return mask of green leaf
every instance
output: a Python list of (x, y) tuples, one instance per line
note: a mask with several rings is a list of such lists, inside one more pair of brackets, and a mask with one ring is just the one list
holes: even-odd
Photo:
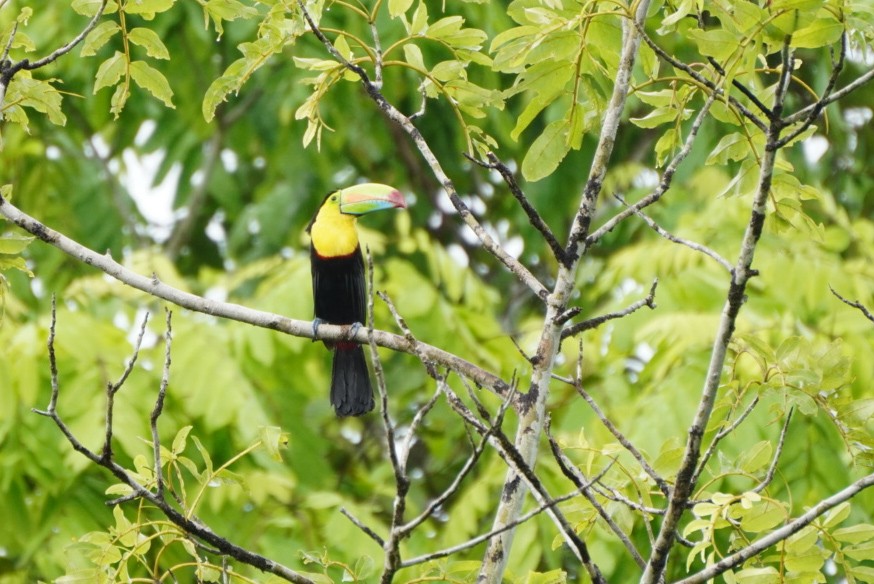
[(104, 61), (99, 67), (95, 77), (95, 84), (93, 92), (96, 94), (101, 88), (112, 86), (118, 83), (122, 76), (125, 70), (126, 61), (125, 56), (122, 52), (116, 51), (113, 56)]
[(142, 27), (138, 27), (128, 31), (128, 39), (130, 42), (146, 49), (147, 55), (153, 58), (160, 59), (169, 59), (170, 55), (165, 45), (158, 35), (151, 29)]
[(127, 14), (137, 14), (148, 20), (154, 18), (155, 14), (167, 11), (173, 6), (176, 0), (127, 0), (124, 4), (124, 12)]
[(426, 71), (423, 55), (421, 49), (416, 45), (412, 43), (406, 43), (403, 47), (406, 62), (420, 71)]
[[(96, 15), (102, 4), (102, 0), (73, 0), (70, 7), (79, 14), (90, 17)], [(118, 9), (117, 2), (110, 0), (107, 4), (103, 14), (110, 14), (115, 13)]]
[[(0, 237), (0, 254), (20, 254), (34, 239), (34, 237), (27, 237), (11, 235), (4, 237)], [(9, 187), (11, 192), (11, 185), (4, 185), (4, 188)], [(4, 191), (3, 195), (6, 199), (6, 194)]]
[(160, 100), (167, 106), (171, 108), (175, 108), (172, 102), (173, 92), (165, 76), (160, 72), (143, 61), (132, 61), (130, 67), (130, 72), (131, 76), (138, 86), (148, 91), (155, 97)]
[(734, 573), (735, 581), (739, 584), (777, 584), (781, 581), (781, 577), (775, 568), (770, 566), (762, 568), (746, 568)]
[(783, 522), (786, 518), (786, 511), (782, 505), (769, 501), (765, 501), (760, 505), (755, 507), (742, 517), (741, 526), (745, 531), (753, 533), (760, 533), (776, 526)]
[(257, 16), (258, 12), (254, 7), (247, 6), (236, 0), (210, 0), (203, 6), (206, 26), (211, 18), (219, 38), (223, 35), (224, 30), (222, 25), (223, 21), (233, 21), (239, 19), (245, 19)]
[(98, 25), (89, 33), (84, 42), (79, 56), (92, 56), (112, 38), (116, 34), (121, 30), (119, 25), (114, 21), (104, 21)]
[(797, 48), (817, 48), (831, 45), (837, 42), (845, 30), (844, 24), (835, 19), (830, 13), (824, 18), (819, 18), (810, 25), (796, 31), (792, 34), (790, 46)]
[(730, 160), (737, 161), (741, 160), (753, 153), (749, 142), (744, 134), (739, 132), (735, 132), (724, 136), (712, 151), (706, 160), (705, 164), (711, 165), (713, 164), (724, 165)]
[(569, 128), (566, 120), (556, 120), (548, 125), (540, 136), (534, 140), (524, 158), (521, 167), (522, 173), (526, 180), (533, 182), (544, 178), (552, 173), (567, 154), (569, 150), (567, 139)]
[(874, 560), (874, 541), (868, 541), (863, 543), (851, 545), (843, 548), (843, 553), (847, 556), (856, 560), (863, 561), (870, 561)]
[(130, 95), (128, 83), (121, 83), (117, 85), (110, 102), (110, 110), (116, 118), (119, 116), (125, 105)]
[(666, 107), (664, 108), (657, 108), (648, 113), (647, 115), (641, 118), (630, 118), (630, 121), (639, 127), (644, 128), (654, 128), (663, 124), (675, 122), (679, 117), (686, 118), (691, 114), (692, 110), (688, 109), (681, 110), (674, 107)]
[(823, 518), (822, 523), (823, 527), (827, 529), (836, 526), (844, 521), (849, 515), (851, 510), (851, 506), (850, 502), (846, 501), (841, 503), (827, 512)]
[(181, 428), (177, 433), (172, 442), (171, 451), (175, 454), (180, 454), (185, 450), (187, 443), (187, 438), (193, 426), (189, 425)]
[(409, 10), (413, 3), (413, 0), (389, 0), (388, 6), (389, 10), (389, 14), (394, 18), (396, 18), (403, 15)]
[(738, 37), (729, 31), (722, 29), (716, 29), (704, 31), (699, 29), (693, 29), (687, 33), (697, 44), (699, 52), (703, 55), (712, 57), (721, 62), (727, 61), (739, 48)]
[(750, 448), (744, 451), (738, 460), (738, 467), (745, 472), (752, 473), (766, 466), (770, 461), (773, 447), (770, 441), (765, 440), (759, 442)]
[(260, 433), (262, 443), (271, 457), (278, 462), (283, 462), (281, 450), (287, 448), (289, 439), (287, 433), (282, 431), (280, 427), (276, 426), (261, 426)]

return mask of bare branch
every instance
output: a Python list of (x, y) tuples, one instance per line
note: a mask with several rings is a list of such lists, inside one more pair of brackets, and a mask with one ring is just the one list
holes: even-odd
[(664, 171), (658, 186), (649, 194), (617, 214), (588, 236), (586, 240), (586, 246), (591, 247), (605, 235), (610, 232), (622, 221), (637, 211), (655, 203), (669, 190), (674, 176), (679, 166), (691, 151), (701, 126), (706, 118), (710, 108), (716, 97), (714, 92), (707, 99), (693, 122), (685, 141), (682, 147), (673, 158)]
[(694, 479), (700, 456), (701, 443), (712, 412), (729, 344), (732, 338), (740, 310), (745, 301), (746, 284), (757, 272), (751, 268), (755, 251), (764, 226), (767, 202), (770, 191), (776, 159), (776, 143), (783, 125), (779, 122), (793, 66), (793, 58), (787, 37), (782, 52), (783, 64), (774, 99), (775, 118), (768, 127), (765, 153), (762, 158), (758, 186), (753, 198), (750, 216), (741, 245), (736, 266), (732, 271), (731, 281), (711, 353), (707, 374), (694, 418), (688, 430), (688, 435), (683, 457), (669, 501), (667, 510), (641, 581), (642, 584), (655, 584), (662, 580), (669, 553), (676, 535), (677, 528), (695, 486)]
[(753, 557), (761, 553), (768, 548), (788, 538), (810, 524), (827, 511), (852, 498), (862, 491), (874, 485), (874, 472), (856, 481), (844, 489), (819, 502), (802, 515), (754, 542), (748, 546), (724, 558), (712, 565), (693, 575), (678, 581), (674, 584), (702, 584)]
[[(51, 322), (48, 343), (52, 392), (47, 410), (32, 410), (36, 413), (50, 418), (61, 431), (73, 449), (83, 455), (95, 464), (109, 470), (114, 476), (131, 489), (131, 493), (109, 503), (119, 503), (139, 498), (158, 508), (172, 523), (188, 534), (213, 547), (217, 552), (263, 571), (297, 584), (315, 584), (312, 580), (281, 564), (234, 544), (217, 534), (204, 524), (181, 513), (164, 498), (160, 492), (153, 492), (140, 483), (124, 468), (118, 464), (110, 457), (106, 457), (85, 447), (73, 434), (57, 412), (57, 403), (59, 392), (58, 373), (54, 348), (56, 317), (55, 303), (53, 297)], [(169, 364), (169, 356), (165, 362), (165, 380)], [(160, 457), (155, 462), (160, 465)]]
[(653, 283), (647, 296), (644, 298), (635, 302), (624, 309), (599, 316), (572, 325), (562, 330), (561, 337), (562, 341), (567, 338), (595, 328), (609, 321), (627, 316), (646, 306), (652, 309), (656, 309), (655, 298), (655, 291), (659, 280), (656, 278)]
[(785, 442), (789, 426), (794, 410), (790, 409), (787, 414), (783, 425), (781, 431), (772, 459), (765, 476), (759, 484), (751, 490), (754, 492), (759, 493), (765, 489), (772, 482), (776, 472), (776, 468), (779, 462)]
[[(314, 333), (312, 322), (292, 319), (276, 314), (251, 309), (237, 304), (222, 302), (188, 293), (161, 282), (156, 276), (148, 277), (135, 273), (116, 262), (107, 254), (99, 254), (44, 225), (32, 217), (24, 213), (0, 196), (0, 214), (43, 241), (50, 244), (85, 264), (92, 265), (122, 283), (187, 309), (214, 316), (246, 323), (300, 337), (321, 340), (353, 340), (362, 344), (367, 343), (369, 333), (363, 327), (350, 336), (349, 326), (323, 324)], [(452, 370), (501, 396), (505, 396), (509, 390), (509, 385), (493, 374), (455, 355), (421, 342), (412, 342), (404, 337), (381, 331), (373, 331), (374, 342), (379, 346), (402, 352), (421, 355)]]
[[(584, 475), (564, 453), (557, 442), (551, 434), (549, 421), (547, 422), (545, 432), (549, 441), (553, 456), (565, 477), (571, 481), (595, 509), (598, 514), (625, 547), (635, 562), (642, 570), (647, 564), (633, 543), (601, 505), (587, 484), (591, 485), (596, 479), (588, 481)], [(601, 474), (605, 474), (611, 465), (607, 466)]]
[(870, 321), (874, 324), (874, 316), (861, 302), (857, 301), (853, 301), (849, 300), (841, 295), (830, 286), (829, 288), (833, 294), (841, 301), (848, 305), (857, 309)]
[(102, 450), (102, 456), (107, 460), (111, 459), (112, 455), (112, 445), (114, 402), (115, 395), (127, 380), (135, 365), (146, 329), (150, 314), (146, 311), (140, 329), (134, 344), (134, 351), (118, 381), (114, 383), (107, 383), (106, 394), (107, 399), (105, 421), (105, 435), (104, 444)]
[(363, 532), (376, 542), (381, 547), (385, 548), (385, 540), (353, 515), (348, 510), (341, 506), (340, 512), (345, 516), (356, 526)]
[(541, 233), (541, 235), (552, 251), (555, 259), (562, 264), (566, 263), (565, 251), (554, 234), (525, 195), (518, 183), (512, 171), (492, 152), (488, 152), (488, 163), (479, 160), (472, 156), (464, 155), (471, 161), (485, 168), (495, 170), (500, 174), (512, 194), (528, 217), (530, 224)]
[[(759, 396), (756, 396), (741, 413), (735, 420), (728, 424), (717, 432), (707, 449), (702, 456), (692, 480), (693, 484), (697, 482), (707, 463), (715, 452), (719, 443), (739, 426), (750, 414), (759, 402)], [(730, 411), (725, 420), (727, 422), (732, 413)]]
[[(481, 423), (443, 380), (443, 390), (451, 407), (469, 424), (482, 435), (491, 432), (490, 444), (495, 447), (516, 477), (512, 483), (505, 483), (501, 499), (505, 500), (508, 496), (522, 489), (522, 483), (530, 489), (536, 500), (542, 505), (552, 500), (548, 492), (516, 446), (499, 427), (499, 421), (510, 400), (505, 401), (494, 422)], [(571, 550), (583, 565), (594, 583), (602, 584), (606, 582), (591, 557), (585, 543), (577, 534), (559, 509), (549, 507), (547, 513), (556, 525)], [(514, 523), (521, 514), (517, 514), (492, 530), (498, 535), (511, 530), (503, 523)]]
[(150, 416), (150, 425), (152, 438), (156, 488), (156, 496), (163, 499), (164, 491), (164, 483), (162, 469), (160, 441), (157, 426), (158, 420), (162, 412), (170, 375), (172, 335), (172, 311), (166, 308), (165, 354), (163, 371), (158, 393), (153, 410)]
[[(716, 251), (704, 245), (672, 234), (660, 226), (650, 217), (638, 209), (633, 209), (634, 214), (640, 218), (652, 229), (662, 237), (670, 241), (687, 247), (693, 250), (704, 254), (712, 258), (730, 273), (733, 266)], [(627, 207), (628, 203), (618, 194), (614, 197)]]
[(449, 556), (473, 547), (490, 539), (509, 529), (512, 529), (528, 521), (532, 518), (554, 507), (560, 503), (579, 496), (580, 490), (576, 490), (553, 499), (541, 505), (522, 515), (509, 524), (503, 526), (498, 530), (494, 530), (477, 536), (467, 541), (452, 547), (432, 553), (411, 558), (402, 562), (401, 567), (408, 567)]
[(812, 109), (809, 109), (800, 126), (776, 142), (777, 149), (783, 147), (807, 130), (820, 115), (829, 102), (828, 99), (836, 84), (839, 75), (843, 68), (847, 47), (847, 35), (845, 31), (841, 36), (841, 48), (837, 61), (833, 61), (832, 72), (826, 86), (820, 99), (814, 104)]

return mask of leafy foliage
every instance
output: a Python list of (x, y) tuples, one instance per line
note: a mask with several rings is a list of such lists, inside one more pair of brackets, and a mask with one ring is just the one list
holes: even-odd
[[(362, 178), (397, 184), (416, 198), (409, 214), (368, 223), (361, 231), (376, 259), (375, 285), (392, 298), (416, 336), (507, 378), (525, 379), (532, 365), (517, 353), (536, 351), (542, 307), (471, 240), (409, 142), (362, 96), (360, 79), (342, 61), (360, 67), (417, 126), (476, 215), (545, 282), (553, 277), (556, 262), (498, 178), (460, 158), (496, 152), (525, 178), (525, 193), (559, 235), (575, 211), (611, 93), (630, 7), (620, 3), (516, 0), (510, 3), (324, 2), (128, 0), (108, 3), (100, 21), (74, 52), (49, 69), (16, 73), (0, 105), (0, 194), (28, 211), (73, 238), (183, 289), (307, 320), (312, 315), (303, 229), (325, 191)], [(692, 546), (672, 558), (668, 578), (684, 577), (782, 525), (872, 468), (873, 328), (855, 311), (837, 301), (828, 287), (869, 305), (874, 301), (874, 228), (871, 196), (872, 88), (865, 85), (828, 109), (780, 151), (752, 280), (704, 442), (718, 446), (703, 466), (690, 517), (680, 529)], [(371, 580), (380, 572), (381, 549), (339, 513), (342, 507), (382, 534), (392, 513), (393, 478), (378, 417), (337, 422), (327, 404), (328, 360), (320, 344), (183, 312), (175, 317), (172, 382), (161, 427), (163, 468), (181, 509), (243, 545), (300, 570), (316, 581)], [(143, 311), (160, 309), (155, 300), (119, 286), (4, 225), (0, 245), (0, 469), (0, 580), (73, 582), (181, 576), (207, 581), (272, 581), (254, 569), (224, 564), (140, 501), (106, 508), (105, 501), (128, 493), (64, 446), (54, 426), (29, 411), (48, 402), (47, 315), (50, 292), (60, 299), (57, 347), (62, 392), (59, 411), (86, 445), (101, 442), (106, 382), (119, 376)], [(645, 30), (672, 61), (643, 43), (595, 225), (600, 225), (621, 207), (650, 193), (684, 141), (708, 94), (719, 92), (667, 196), (647, 212), (666, 230), (735, 257), (766, 144), (763, 129), (748, 117), (773, 101), (785, 36), (799, 59), (791, 79), (787, 110), (799, 110), (822, 94), (845, 32), (849, 51), (838, 87), (861, 75), (874, 38), (874, 17), (864, 1), (679, 2), (653, 2)], [(582, 385), (663, 477), (674, 481), (728, 282), (719, 263), (665, 240), (632, 216), (599, 242), (578, 270), (575, 304), (594, 315), (622, 309), (658, 279), (657, 310), (637, 312), (582, 335)], [(577, 467), (606, 486), (595, 497), (637, 548), (645, 549), (663, 493), (569, 385), (556, 380), (551, 398), (552, 432)], [(866, 492), (723, 576), (728, 583), (873, 581), (874, 499)], [(404, 543), (405, 558), (433, 552), (489, 530), (506, 466), (489, 450), (440, 513)], [(69, 5), (0, 0), (0, 43), (14, 60), (39, 58), (76, 34), (101, 5), (99, 0), (75, 0)], [(162, 329), (150, 324), (141, 360), (118, 397), (116, 453), (146, 484), (154, 481), (147, 416), (161, 378)], [(446, 487), (471, 451), (470, 439), (445, 400), (438, 400), (413, 448), (409, 512), (419, 512)], [(520, 527), (507, 579), (514, 582), (560, 582), (584, 579), (548, 520), (540, 516)], [(633, 581), (640, 574), (593, 505), (577, 496), (561, 506), (611, 582)], [(403, 426), (434, 391), (432, 380), (412, 356), (382, 352), (392, 415)], [(470, 582), (480, 567), (483, 546), (401, 571), (403, 578)], [(537, 468), (551, 494), (573, 488), (545, 457)], [(573, 378), (581, 347), (567, 341), (555, 375)], [(337, 55), (312, 36), (301, 6), (327, 36)], [(393, 328), (388, 308), (377, 302), (376, 326)], [(487, 407), (498, 408), (497, 398), (474, 391)], [(153, 216), (157, 199), (170, 196), (162, 215)]]

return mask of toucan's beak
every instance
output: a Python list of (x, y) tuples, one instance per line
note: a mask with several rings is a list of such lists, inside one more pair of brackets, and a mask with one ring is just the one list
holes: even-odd
[(406, 208), (406, 202), (402, 194), (396, 188), (386, 185), (374, 183), (365, 183), (356, 185), (340, 190), (340, 197), (339, 206), (341, 213), (355, 215), (362, 215), (381, 210), (393, 208)]

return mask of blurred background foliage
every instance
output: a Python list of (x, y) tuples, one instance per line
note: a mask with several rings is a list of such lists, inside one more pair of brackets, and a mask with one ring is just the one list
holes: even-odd
[[(294, 12), (280, 2), (154, 2), (168, 9), (125, 14), (125, 26), (152, 29), (172, 58), (162, 60), (140, 45), (129, 49), (163, 74), (172, 90), (172, 109), (134, 84), (122, 112), (112, 113), (112, 87), (94, 91), (97, 68), (124, 48), (119, 34), (82, 56), (82, 47), (32, 77), (50, 82), (63, 96), (62, 121), (26, 109), (29, 124), (3, 122), (0, 184), (12, 184), (15, 204), (53, 228), (182, 289), (306, 320), (312, 313), (305, 226), (327, 190), (366, 179), (400, 186), (412, 202), (406, 213), (368, 219), (361, 229), (375, 259), (375, 286), (389, 294), (417, 337), (509, 378), (526, 379), (527, 364), (513, 344), (532, 352), (543, 322), (539, 301), (478, 246), (409, 140), (376, 109), (357, 84), (338, 77), (318, 106), (319, 141), (303, 146), (308, 123), (294, 115), (312, 93), (307, 59), (327, 59), (323, 45), (309, 34), (272, 55), (216, 107), (212, 121), (204, 121), (204, 96), (241, 53), (237, 46), (264, 35), (262, 19), (272, 11)], [(751, 284), (714, 421), (758, 395), (762, 402), (707, 468), (705, 493), (750, 489), (767, 459), (739, 456), (776, 439), (787, 408), (796, 407), (777, 477), (767, 492), (795, 513), (845, 485), (871, 464), (874, 370), (872, 325), (828, 291), (874, 305), (874, 200), (871, 196), (874, 86), (867, 85), (831, 107), (814, 135), (785, 153), (787, 212), (770, 216), (754, 265), (762, 274)], [(338, 421), (328, 405), (329, 355), (320, 344), (178, 310), (173, 315), (173, 369), (162, 429), (168, 443), (187, 425), (218, 465), (258, 441), (264, 427), (279, 427), (289, 435), (281, 463), (260, 447), (232, 466), (234, 477), (210, 482), (197, 516), (237, 543), (291, 566), (339, 579), (346, 568), (366, 582), (381, 566), (381, 550), (338, 512), (341, 505), (378, 530), (390, 513), (394, 486), (378, 416)], [(47, 404), (50, 388), (46, 351), (51, 295), (58, 298), (57, 344), (62, 415), (83, 443), (96, 447), (103, 437), (104, 385), (120, 376), (145, 313), (152, 314), (139, 363), (117, 398), (116, 452), (126, 465), (148, 452), (148, 416), (160, 382), (165, 332), (162, 303), (118, 284), (45, 244), (4, 247), (0, 371), (0, 583), (28, 582), (90, 572), (96, 538), (78, 539), (120, 521), (104, 503), (111, 478), (71, 450), (51, 422), (30, 412)], [(377, 21), (383, 48), (403, 38), (424, 5), (431, 21), (461, 15), (480, 56), (425, 38), (395, 55), (407, 63), (384, 69), (383, 93), (407, 114), (427, 104), (416, 124), (475, 215), (548, 285), (556, 264), (499, 177), (462, 157), (491, 146), (512, 169), (519, 169), (536, 140), (563, 124), (579, 123), (577, 142), (551, 173), (535, 165), (526, 171), (525, 192), (561, 240), (568, 231), (591, 160), (619, 31), (616, 20), (601, 22), (592, 70), (536, 111), (537, 87), (513, 87), (521, 68), (495, 39), (539, 2), (387, 3)], [(644, 296), (656, 277), (658, 310), (640, 312), (582, 335), (584, 382), (612, 420), (670, 476), (696, 403), (727, 284), (725, 272), (708, 258), (662, 239), (634, 217), (610, 233), (583, 261), (575, 303), (591, 316), (618, 309)], [(734, 128), (713, 114), (663, 202), (649, 211), (664, 228), (734, 258), (748, 215), (748, 198), (735, 180), (746, 155), (719, 155), (717, 145)], [(408, 557), (433, 551), (487, 530), (506, 467), (489, 451), (449, 505), (405, 544)], [(411, 506), (419, 510), (448, 484), (470, 451), (464, 426), (441, 400), (414, 443)], [(596, 221), (601, 223), (620, 208), (613, 193), (633, 201), (655, 185), (664, 127), (626, 123), (621, 130)], [(551, 405), (553, 430), (578, 464), (593, 474), (611, 463), (617, 444), (571, 387), (556, 381)], [(81, 30), (87, 20), (64, 3), (0, 2), (0, 46), (23, 8), (33, 8), (11, 56), (28, 57), (26, 38), (41, 56)], [(540, 517), (520, 527), (510, 566), (511, 577), (525, 582), (532, 570), (575, 582), (578, 568), (554, 539), (550, 522)], [(393, 418), (403, 426), (436, 389), (415, 358), (382, 351)], [(611, 581), (630, 581), (638, 571), (587, 506), (571, 501), (568, 511)], [(421, 87), (422, 75), (408, 65), (420, 57), (429, 69), (442, 61), (465, 60), (464, 79), (482, 89), (481, 104), (458, 110), (444, 92), (474, 89)], [(822, 88), (829, 73), (829, 51), (820, 47), (797, 50), (802, 61), (788, 99), (789, 111), (812, 101), (805, 87)], [(871, 66), (870, 22), (859, 9), (841, 86)], [(462, 581), (477, 570), (481, 547), (404, 573), (408, 577), (445, 574)], [(321, 26), (369, 39), (369, 28), (348, 4), (325, 3)], [(656, 20), (649, 31), (670, 53), (686, 61), (702, 60), (691, 37)], [(653, 496), (632, 461), (621, 458), (609, 480), (632, 498)], [(642, 92), (672, 88), (649, 55), (635, 73)], [(612, 503), (609, 508), (643, 548), (648, 540), (641, 519)], [(865, 492), (853, 502), (848, 522), (871, 522), (874, 496)], [(538, 468), (552, 494), (572, 489), (545, 457)], [(580, 345), (567, 341), (557, 374), (573, 375)], [(632, 95), (626, 117), (640, 119), (652, 112), (652, 102)], [(559, 60), (569, 56), (560, 39), (531, 59)], [(387, 308), (376, 301), (377, 327), (395, 330)], [(678, 3), (654, 2), (653, 13), (679, 11)], [(685, 557), (678, 557), (672, 575), (685, 574)], [(573, 108), (588, 113), (580, 122), (566, 117)], [(86, 15), (95, 2), (71, 3)], [(186, 455), (204, 466), (189, 440)], [(700, 108), (700, 94), (684, 107)], [(479, 391), (490, 408), (498, 401)]]

